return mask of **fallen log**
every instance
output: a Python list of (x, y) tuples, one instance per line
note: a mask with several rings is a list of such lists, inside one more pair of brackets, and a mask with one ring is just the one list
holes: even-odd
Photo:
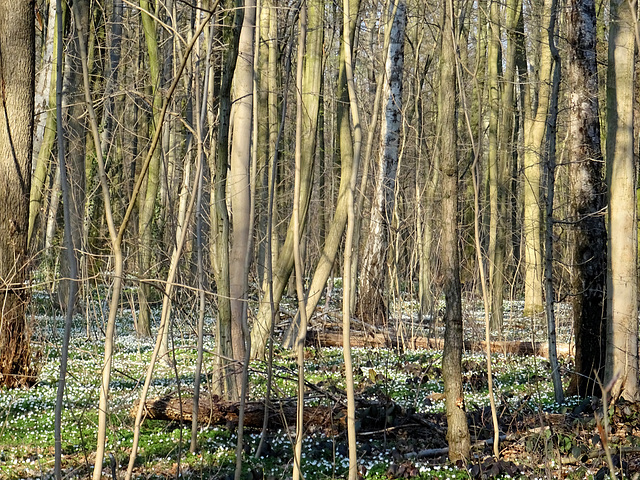
[[(178, 398), (174, 394), (147, 400), (144, 405), (143, 418), (159, 420), (191, 422), (194, 414), (193, 398), (187, 397)], [(235, 402), (226, 402), (215, 396), (209, 397), (200, 397), (197, 414), (198, 422), (204, 425), (220, 425), (234, 428), (238, 423), (240, 404)], [(346, 409), (339, 404), (334, 407), (322, 406), (306, 406), (304, 410), (304, 423), (308, 426), (312, 425), (318, 427), (328, 429), (343, 428)], [(296, 402), (281, 402), (271, 407), (268, 422), (269, 428), (285, 428), (296, 423)], [(265, 408), (263, 402), (247, 402), (245, 406), (244, 426), (252, 428), (262, 428)], [(130, 416), (135, 417), (139, 404), (138, 400), (130, 410)]]
[[(426, 337), (418, 337), (404, 338), (400, 335), (377, 333), (365, 333), (351, 332), (351, 347), (376, 347), (422, 349), (443, 349), (444, 345), (443, 339)], [(540, 356), (549, 359), (548, 344), (544, 342), (518, 341), (492, 341), (490, 347), (492, 352), (497, 353)], [(342, 333), (324, 332), (310, 330), (307, 334), (306, 340), (307, 344), (322, 347), (342, 347)], [(464, 345), (465, 351), (480, 352), (486, 351), (486, 342), (465, 340)], [(557, 346), (557, 355), (562, 356), (568, 356), (574, 353), (573, 345), (560, 342)]]
[[(360, 435), (370, 431), (370, 435), (389, 434), (403, 430), (418, 429), (423, 436), (427, 431), (434, 445), (446, 444), (445, 430), (439, 425), (421, 415), (402, 409), (396, 404), (361, 399), (356, 401), (356, 418)], [(191, 422), (194, 415), (193, 398), (183, 396), (181, 399), (172, 394), (147, 400), (144, 405), (144, 418), (149, 419), (183, 422)], [(237, 427), (240, 407), (239, 403), (224, 401), (214, 396), (201, 398), (197, 414), (199, 423), (203, 425), (216, 425), (232, 429)], [(346, 429), (346, 407), (338, 402), (333, 406), (304, 406), (304, 428), (312, 428), (334, 434), (342, 432)], [(279, 401), (272, 403), (267, 424), (269, 429), (278, 429), (296, 426), (296, 401)], [(246, 402), (244, 425), (249, 428), (262, 429), (265, 407), (262, 401)], [(130, 417), (136, 417), (139, 401), (130, 409)]]

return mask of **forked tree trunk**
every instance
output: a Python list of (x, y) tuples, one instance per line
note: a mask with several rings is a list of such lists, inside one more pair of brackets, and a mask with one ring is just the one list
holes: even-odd
[(380, 135), (381, 139), (370, 218), (369, 231), (363, 256), (358, 301), (356, 312), (359, 318), (368, 323), (379, 324), (387, 322), (388, 310), (385, 298), (385, 288), (387, 272), (386, 262), (389, 245), (389, 228), (392, 213), (394, 209), (396, 177), (399, 153), (400, 128), (402, 120), (402, 77), (404, 62), (404, 32), (406, 24), (406, 7), (402, 0), (389, 3), (389, 14), (395, 16), (391, 24), (391, 34), (385, 69), (385, 79), (383, 93), (384, 109)]
[(25, 314), (28, 292), (24, 287), (28, 272), (27, 240), (31, 175), (34, 98), (34, 74), (35, 52), (34, 27), (34, 10), (32, 2), (17, 2), (2, 0), (0, 4), (0, 71), (3, 81), (3, 94), (0, 106), (0, 192), (0, 277), (2, 284), (0, 297), (0, 386), (8, 387), (29, 386), (36, 381), (30, 363), (29, 335)]
[(603, 379), (606, 344), (606, 322), (605, 299), (606, 273), (606, 232), (604, 215), (606, 187), (603, 181), (603, 158), (600, 139), (597, 62), (596, 57), (596, 13), (594, 0), (570, 0), (568, 6), (568, 22), (567, 35), (569, 54), (567, 60), (568, 70), (570, 119), (569, 130), (569, 183), (571, 199), (572, 241), (572, 298), (576, 347), (575, 370), (567, 391), (568, 395), (586, 396), (599, 394), (594, 372)]
[[(311, 0), (308, 6), (308, 34), (305, 48), (306, 52), (304, 64), (302, 102), (303, 100), (301, 173), (300, 182), (300, 233), (304, 230), (311, 195), (313, 164), (317, 140), (317, 127), (319, 114), (320, 91), (322, 78), (324, 3), (319, 0)], [(269, 288), (272, 289), (274, 306), (277, 308), (294, 266), (293, 248), (294, 234), (293, 218), (289, 223), (284, 244), (281, 249), (273, 273), (273, 282), (272, 287), (265, 283), (262, 294), (262, 298), (251, 335), (252, 357), (263, 357), (271, 325), (272, 318)]]
[(470, 439), (465, 410), (461, 367), (463, 340), (461, 293), (459, 269), (458, 234), (458, 167), (457, 144), (455, 45), (454, 39), (457, 29), (455, 22), (454, 6), (453, 0), (446, 0), (444, 10), (442, 44), (440, 64), (440, 85), (438, 99), (440, 138), (440, 152), (442, 156), (442, 222), (443, 226), (442, 243), (442, 271), (444, 279), (445, 309), (445, 341), (442, 364), (447, 422), (447, 438), (449, 445), (449, 456), (451, 461), (465, 460), (469, 457)]
[(633, 112), (634, 104), (635, 19), (637, 14), (627, 0), (612, 0), (609, 39), (607, 89), (607, 162), (608, 213), (607, 288), (607, 315), (606, 382), (616, 381), (612, 386), (611, 397), (615, 399), (622, 397), (628, 400), (637, 401), (639, 396), (638, 385), (638, 316), (637, 293), (637, 228), (636, 205), (636, 168), (634, 154)]

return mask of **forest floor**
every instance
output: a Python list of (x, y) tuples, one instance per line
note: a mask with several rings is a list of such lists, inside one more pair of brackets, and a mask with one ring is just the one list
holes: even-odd
[[(492, 355), (493, 374), (501, 435), (499, 460), (493, 459), (491, 441), (493, 433), (487, 388), (486, 355), (467, 351), (463, 360), (465, 399), (473, 446), (469, 465), (452, 465), (447, 461), (443, 387), (440, 365), (442, 352), (435, 349), (364, 348), (354, 348), (354, 368), (358, 406), (358, 451), (362, 479), (418, 478), (423, 479), (506, 478), (607, 478), (606, 449), (611, 453), (618, 478), (640, 478), (640, 407), (632, 404), (616, 404), (606, 411), (611, 430), (605, 435), (598, 412), (603, 410), (598, 400), (569, 398), (561, 405), (554, 403), (548, 362), (544, 358), (497, 353)], [(53, 314), (44, 294), (33, 308), (34, 353), (39, 369), (38, 383), (29, 390), (0, 390), (0, 479), (53, 478), (53, 428), (63, 320), (59, 313)], [(65, 478), (89, 478), (93, 469), (96, 440), (98, 394), (103, 358), (105, 311), (97, 300), (75, 317), (66, 388), (62, 445)], [(196, 454), (189, 454), (191, 424), (148, 419), (143, 422), (135, 478), (232, 478), (235, 462), (236, 430), (233, 424), (200, 426)], [(345, 478), (348, 464), (342, 405), (344, 398), (344, 369), (340, 347), (307, 348), (306, 368), (309, 407), (324, 407), (335, 413), (332, 422), (307, 426), (303, 454), (304, 479)], [(133, 437), (131, 410), (138, 398), (155, 341), (134, 334), (132, 311), (124, 310), (118, 321), (111, 387), (107, 451), (103, 478), (124, 478)], [(174, 368), (161, 361), (156, 368), (148, 398), (189, 398), (192, 393), (196, 355), (193, 310), (176, 307), (172, 337)], [(243, 463), (246, 478), (286, 479), (291, 477), (293, 427), (268, 430), (262, 455), (254, 458), (261, 431), (247, 429)], [(290, 351), (276, 348), (274, 363), (274, 404), (283, 408), (296, 402), (296, 362)], [(508, 302), (505, 312), (504, 335), (497, 340), (545, 340), (546, 327), (543, 321), (523, 318), (521, 302)], [(438, 336), (443, 330), (438, 315), (417, 324), (414, 306), (406, 302), (397, 312), (392, 328), (407, 335)], [(467, 298), (464, 315), (466, 340), (476, 341), (485, 338), (481, 303)], [(267, 365), (256, 361), (250, 367), (250, 401), (264, 399)], [(561, 303), (557, 307), (559, 342), (571, 343), (570, 307)], [(214, 359), (215, 346), (210, 332), (205, 339), (203, 390), (206, 398)], [(329, 329), (340, 313), (324, 310), (311, 322), (314, 328)], [(561, 371), (566, 386), (572, 357), (561, 357)], [(284, 330), (288, 321), (285, 314), (277, 330)], [(213, 333), (214, 321), (208, 318), (206, 330)]]

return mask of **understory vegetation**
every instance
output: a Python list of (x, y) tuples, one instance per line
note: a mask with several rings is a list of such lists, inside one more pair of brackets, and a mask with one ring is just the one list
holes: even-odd
[[(484, 354), (466, 352), (463, 361), (466, 409), (474, 447), (469, 465), (447, 463), (441, 354), (438, 350), (399, 350), (366, 347), (353, 349), (358, 407), (357, 429), (361, 476), (366, 479), (410, 478), (433, 479), (496, 478), (604, 478), (607, 471), (603, 447), (607, 446), (629, 478), (637, 478), (640, 471), (640, 412), (636, 405), (617, 404), (607, 411), (612, 430), (605, 438), (598, 414), (602, 409), (598, 399), (568, 399), (564, 405), (555, 405), (548, 362), (544, 358), (497, 353), (492, 356), (494, 380), (502, 436), (500, 461), (491, 458), (492, 429)], [(37, 384), (30, 389), (0, 390), (0, 479), (53, 478), (53, 425), (63, 323), (63, 317), (36, 311), (46, 302), (41, 297), (33, 313), (33, 346), (39, 371)], [(76, 314), (71, 344), (63, 420), (63, 461), (65, 478), (87, 478), (92, 470), (96, 443), (97, 409), (104, 345), (100, 309), (94, 306), (92, 318)], [(200, 426), (197, 453), (189, 454), (190, 424), (146, 419), (142, 427), (139, 453), (134, 473), (136, 478), (233, 478), (237, 436), (235, 424)], [(306, 479), (343, 478), (348, 467), (346, 436), (340, 405), (344, 398), (344, 369), (341, 348), (309, 346), (306, 351), (307, 405), (332, 407), (336, 413), (330, 424), (307, 425), (303, 453), (303, 471)], [(107, 451), (103, 476), (123, 478), (133, 439), (132, 409), (138, 399), (153, 347), (153, 340), (135, 335), (132, 311), (124, 310), (118, 321), (111, 390)], [(171, 362), (158, 362), (148, 398), (191, 397), (196, 359), (195, 335), (188, 311), (176, 315), (172, 332)], [(291, 477), (294, 427), (267, 430), (263, 452), (257, 459), (254, 455), (261, 435), (258, 429), (246, 429), (243, 462), (246, 478), (285, 479)], [(296, 357), (289, 351), (274, 347), (273, 408), (296, 402)], [(521, 339), (545, 333), (517, 313), (521, 306), (515, 301), (509, 305), (514, 315), (506, 316), (505, 333)], [(265, 393), (267, 365), (255, 360), (250, 367), (249, 401), (263, 400)], [(208, 334), (204, 343), (203, 396), (207, 397), (214, 352), (213, 336)], [(465, 316), (466, 338), (474, 338), (482, 313), (469, 300)], [(568, 342), (566, 306), (558, 305), (561, 337)], [(438, 335), (438, 320), (419, 325), (406, 325)], [(561, 366), (565, 382), (572, 367), (571, 357), (564, 357)], [(214, 332), (214, 319), (208, 318), (206, 331)]]

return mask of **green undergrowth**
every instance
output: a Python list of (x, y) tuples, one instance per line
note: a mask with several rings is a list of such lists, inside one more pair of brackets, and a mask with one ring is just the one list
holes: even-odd
[[(33, 346), (39, 369), (38, 383), (29, 390), (0, 390), (0, 478), (10, 480), (22, 478), (51, 478), (54, 461), (54, 413), (61, 347), (62, 317), (38, 314)], [(386, 349), (353, 349), (357, 398), (394, 406), (387, 413), (386, 423), (393, 425), (395, 413), (414, 413), (442, 424), (444, 407), (440, 351), (423, 350), (398, 352)], [(104, 351), (103, 314), (91, 318), (77, 316), (74, 320), (64, 405), (62, 447), (66, 478), (87, 478), (93, 469), (97, 424), (97, 408)], [(202, 426), (198, 433), (198, 450), (194, 455), (189, 453), (190, 427), (168, 422), (147, 420), (143, 424), (135, 473), (137, 478), (231, 478), (235, 464), (236, 432), (223, 426)], [(118, 321), (111, 382), (107, 448), (104, 470), (109, 475), (114, 461), (120, 477), (124, 476), (133, 438), (133, 422), (129, 411), (139, 397), (155, 340), (138, 338), (132, 330), (133, 319), (130, 311), (124, 311)], [(444, 456), (422, 460), (414, 453), (432, 441), (426, 433), (423, 438), (404, 438), (396, 433), (375, 433), (362, 434), (358, 444), (362, 477), (368, 479), (411, 478), (428, 479), (454, 479), (473, 478), (470, 468), (448, 465)], [(501, 412), (558, 412), (577, 405), (576, 399), (560, 407), (554, 404), (548, 365), (542, 358), (497, 355), (492, 356), (497, 403)], [(149, 397), (180, 393), (188, 397), (192, 392), (196, 359), (195, 338), (190, 320), (176, 317), (171, 353), (176, 369), (161, 361), (156, 367)], [(311, 429), (305, 437), (303, 467), (306, 480), (344, 478), (348, 467), (345, 433)], [(253, 458), (260, 437), (258, 431), (247, 431), (243, 459), (246, 478), (284, 479), (292, 475), (292, 431), (268, 432), (263, 456)], [(334, 405), (326, 392), (333, 398), (343, 395), (345, 375), (341, 348), (308, 348), (305, 367), (306, 379), (317, 388), (309, 389), (308, 405)], [(481, 411), (489, 406), (485, 355), (468, 353), (463, 356), (466, 411)], [(296, 397), (296, 359), (289, 350), (276, 349), (274, 360), (274, 390), (279, 398)], [(250, 401), (263, 398), (266, 386), (266, 364), (257, 360), (250, 367)], [(214, 365), (213, 319), (207, 320), (202, 388), (207, 390)], [(506, 469), (496, 472), (495, 478), (536, 478), (536, 468), (528, 470), (526, 475)], [(478, 465), (483, 452), (476, 452)], [(528, 452), (540, 456), (548, 452)]]

